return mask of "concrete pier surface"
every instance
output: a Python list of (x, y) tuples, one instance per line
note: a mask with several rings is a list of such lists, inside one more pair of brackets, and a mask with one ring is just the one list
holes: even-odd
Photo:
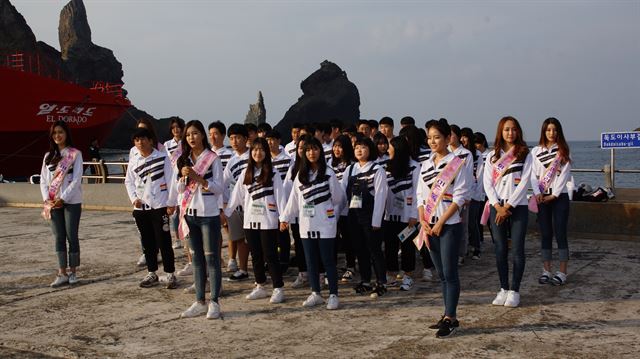
[[(81, 264), (79, 271), (80, 284), (50, 289), (57, 265), (50, 227), (39, 217), (40, 209), (0, 207), (0, 238), (0, 357), (30, 358), (75, 357), (247, 358), (260, 357), (296, 358), (300, 357), (337, 358), (412, 358), (433, 357), (456, 358), (480, 357), (531, 358), (637, 358), (640, 348), (640, 242), (570, 238), (569, 282), (560, 288), (536, 283), (541, 269), (538, 234), (530, 233), (526, 243), (527, 264), (521, 290), (521, 306), (514, 309), (492, 306), (491, 302), (499, 286), (491, 241), (486, 235), (480, 261), (469, 260), (460, 268), (461, 292), (458, 314), (461, 325), (455, 336), (441, 341), (427, 327), (439, 319), (443, 309), (439, 283), (418, 281), (410, 292), (400, 292), (396, 286), (380, 299), (356, 296), (349, 285), (340, 284), (341, 309), (329, 312), (322, 305), (308, 310), (300, 305), (311, 289), (290, 289), (297, 270), (291, 268), (285, 278), (286, 302), (272, 306), (267, 300), (249, 301), (243, 297), (252, 289), (252, 280), (236, 283), (223, 282), (223, 295), (220, 302), (224, 318), (219, 320), (179, 319), (179, 314), (193, 303), (195, 295), (182, 292), (193, 280), (189, 277), (181, 277), (179, 290), (167, 290), (160, 286), (148, 289), (137, 287), (146, 270), (134, 266), (141, 248), (130, 212), (84, 210), (80, 226)], [(182, 250), (176, 250), (178, 269), (186, 263)], [(418, 274), (423, 269), (418, 261)]]

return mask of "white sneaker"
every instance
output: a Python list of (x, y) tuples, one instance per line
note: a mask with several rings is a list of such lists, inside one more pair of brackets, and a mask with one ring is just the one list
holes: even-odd
[(139, 257), (139, 258), (137, 262), (136, 263), (137, 266), (142, 267), (146, 266), (146, 259), (144, 253)]
[(291, 287), (294, 288), (300, 288), (305, 286), (308, 284), (308, 280), (306, 272), (299, 272), (298, 275), (295, 280), (292, 284)]
[(201, 303), (196, 301), (185, 311), (181, 314), (180, 318), (190, 318), (199, 316), (204, 314), (207, 313), (207, 305)]
[(175, 241), (172, 247), (174, 248), (172, 249), (179, 249), (183, 247), (182, 241), (178, 239), (178, 240)]
[(402, 283), (400, 286), (400, 290), (403, 291), (407, 291), (411, 289), (414, 283), (413, 279), (410, 276), (404, 275), (402, 279)]
[(423, 273), (422, 278), (423, 281), (433, 281), (434, 278), (433, 275), (432, 271), (429, 269), (423, 269)]
[(187, 263), (182, 270), (179, 270), (176, 274), (179, 276), (189, 276), (193, 275), (193, 272), (192, 263)]
[(228, 261), (227, 272), (234, 272), (234, 273), (238, 271), (238, 267), (237, 262), (235, 259), (231, 259)]
[(68, 283), (71, 285), (78, 283), (78, 279), (76, 274), (75, 272), (71, 272), (68, 277)]
[(192, 284), (184, 289), (184, 293), (192, 294), (195, 293), (195, 283)]
[(334, 294), (331, 294), (328, 299), (328, 302), (326, 308), (329, 310), (334, 310), (338, 309), (339, 305), (339, 303), (338, 296)]
[(254, 289), (253, 289), (251, 293), (246, 296), (246, 299), (251, 300), (259, 299), (268, 297), (268, 294), (262, 286), (258, 284), (257, 283)]
[(519, 292), (516, 292), (510, 289), (507, 293), (505, 303), (504, 301), (504, 306), (507, 307), (515, 308), (519, 306), (520, 299), (520, 295)]
[(219, 304), (215, 302), (210, 302), (208, 308), (208, 310), (206, 316), (207, 319), (216, 319), (220, 318), (221, 313)]
[(307, 307), (311, 307), (324, 303), (324, 301), (322, 297), (317, 293), (316, 292), (312, 292), (308, 297), (302, 304), (302, 306)]
[(501, 289), (497, 294), (495, 298), (492, 303), (492, 305), (501, 306), (503, 306), (504, 305), (507, 298), (507, 291), (501, 288)]
[(270, 303), (275, 304), (282, 303), (284, 300), (285, 299), (284, 292), (283, 288), (274, 288), (270, 299)]
[(57, 278), (49, 285), (54, 288), (55, 288), (68, 283), (69, 282), (69, 278), (67, 275), (59, 274), (55, 277)]

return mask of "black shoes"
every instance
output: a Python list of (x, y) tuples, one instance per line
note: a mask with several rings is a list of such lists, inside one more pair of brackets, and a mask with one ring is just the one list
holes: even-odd
[[(430, 326), (429, 325), (429, 329), (440, 329), (441, 326), (445, 319), (445, 318), (443, 315), (437, 323)], [(459, 327), (459, 322), (458, 320), (454, 320), (452, 323), (452, 326), (456, 328)]]
[(436, 334), (436, 338), (446, 338), (451, 336), (455, 333), (456, 329), (459, 324), (457, 320), (456, 320), (453, 324), (449, 318), (445, 318), (442, 322), (442, 323)]
[(358, 294), (363, 295), (368, 293), (371, 292), (372, 289), (370, 285), (366, 285), (362, 282), (361, 282), (353, 288), (356, 294)]

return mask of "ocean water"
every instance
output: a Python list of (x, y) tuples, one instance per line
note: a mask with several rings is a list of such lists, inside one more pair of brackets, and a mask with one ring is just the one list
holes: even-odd
[[(572, 167), (579, 169), (602, 169), (604, 165), (610, 163), (610, 149), (601, 149), (599, 141), (569, 141), (572, 160)], [(640, 149), (623, 149), (615, 151), (615, 167), (618, 169), (625, 169), (640, 170)], [(581, 183), (586, 183), (594, 188), (605, 185), (604, 173), (578, 173), (574, 172), (573, 175), (576, 186)], [(640, 188), (640, 173), (616, 173), (615, 177), (615, 186), (619, 188)], [(114, 150), (103, 150), (102, 154), (106, 161), (127, 161), (128, 151)], [(118, 173), (122, 171), (120, 166), (109, 166), (110, 173)]]
[[(602, 169), (604, 165), (610, 163), (611, 150), (607, 149), (600, 149), (600, 141), (570, 141), (569, 143), (572, 160), (572, 168), (581, 169)], [(615, 169), (640, 170), (640, 149), (617, 149), (615, 152)], [(640, 173), (615, 173), (615, 187), (620, 188), (640, 188)], [(573, 172), (574, 181), (577, 185), (583, 182), (588, 184), (593, 187), (602, 186), (605, 184), (604, 173), (579, 173)]]

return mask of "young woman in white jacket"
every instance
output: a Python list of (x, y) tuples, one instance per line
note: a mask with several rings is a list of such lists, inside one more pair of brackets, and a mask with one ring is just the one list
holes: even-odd
[(282, 179), (273, 169), (268, 143), (264, 138), (257, 138), (252, 141), (248, 165), (241, 173), (224, 211), (226, 216), (230, 216), (237, 206), (243, 206), (244, 212), (244, 219), (243, 226), (252, 257), (253, 269), (256, 282), (256, 286), (246, 298), (252, 300), (268, 297), (264, 285), (266, 281), (265, 267), (264, 263), (266, 259), (273, 286), (273, 291), (269, 303), (280, 303), (284, 301), (284, 294), (282, 274), (277, 252), (278, 248), (279, 214), (284, 208), (286, 199), (284, 195)]
[[(55, 247), (58, 260), (58, 273), (55, 280), (51, 283), (51, 287), (57, 287), (66, 284), (74, 284), (78, 282), (76, 270), (80, 263), (80, 249), (78, 235), (79, 223), (81, 215), (82, 190), (81, 185), (83, 169), (82, 162), (82, 152), (72, 147), (72, 138), (67, 124), (60, 120), (51, 126), (49, 132), (49, 151), (45, 155), (42, 165), (40, 187), (44, 205), (43, 215), (51, 221), (51, 227), (55, 242)], [(70, 273), (66, 272), (69, 265)]]
[(302, 305), (306, 307), (314, 306), (325, 302), (320, 295), (321, 288), (318, 258), (323, 262), (329, 284), (329, 296), (327, 309), (333, 310), (338, 308), (338, 282), (335, 255), (337, 224), (340, 211), (345, 205), (345, 196), (344, 191), (337, 180), (333, 170), (326, 165), (322, 145), (316, 138), (310, 138), (304, 145), (304, 154), (298, 174), (293, 183), (291, 193), (284, 211), (280, 216), (280, 230), (285, 231), (289, 222), (297, 217), (299, 221), (299, 229), (305, 255), (312, 292)]
[[(532, 164), (532, 158), (526, 143), (523, 139), (523, 133), (519, 122), (510, 115), (501, 119), (498, 124), (494, 146), (494, 150), (489, 153), (484, 168), (484, 187), (490, 207), (490, 215), (489, 220), (495, 242), (494, 246), (501, 289), (491, 304), (499, 306), (518, 307), (520, 300), (519, 290), (525, 267), (525, 239), (528, 221), (527, 190), (530, 184)], [(509, 273), (507, 233), (510, 229), (512, 243), (513, 265), (512, 280), (509, 282)]]

